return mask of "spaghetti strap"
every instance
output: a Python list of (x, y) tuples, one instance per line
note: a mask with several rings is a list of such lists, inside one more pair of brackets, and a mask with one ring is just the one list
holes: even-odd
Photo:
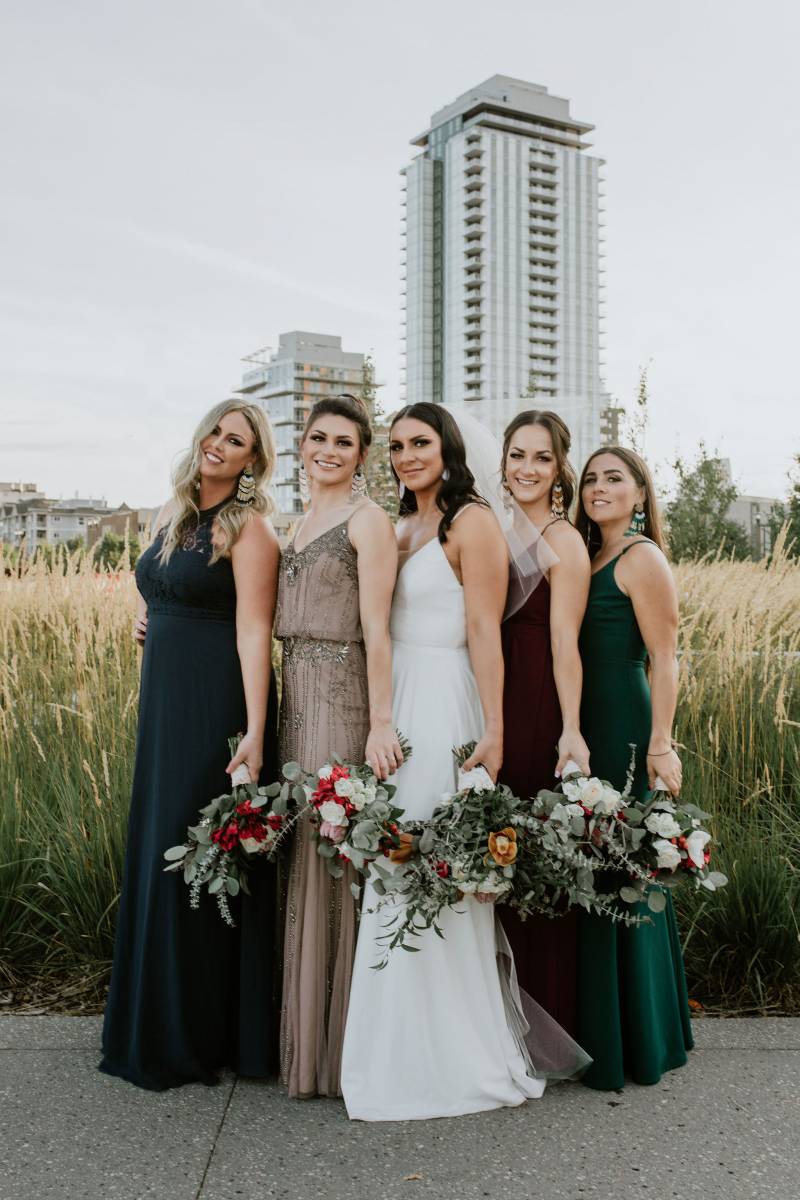
[(631, 549), (640, 544), (645, 544), (656, 545), (651, 539), (642, 536), (638, 541), (630, 543), (629, 545), (623, 548), (613, 561), (617, 560), (623, 556)]
[(558, 523), (565, 519), (562, 517), (554, 517), (551, 521), (546, 524), (544, 528), (539, 531), (541, 536), (553, 525)]

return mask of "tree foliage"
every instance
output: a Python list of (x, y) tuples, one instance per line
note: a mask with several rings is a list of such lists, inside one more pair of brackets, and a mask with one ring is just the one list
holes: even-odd
[(373, 428), (373, 440), (368, 457), (366, 469), (367, 484), (370, 497), (388, 512), (391, 518), (395, 519), (398, 509), (397, 485), (391, 470), (388, 445), (389, 423), (378, 399), (374, 363), (372, 356), (366, 355), (364, 362), (360, 392), (360, 397), (366, 405)]
[(786, 552), (789, 557), (796, 558), (800, 557), (800, 452), (794, 456), (794, 464), (789, 473), (790, 488), (788, 496), (785, 502), (775, 506), (770, 516), (769, 522), (770, 542), (774, 543), (784, 526), (786, 526)]
[(726, 515), (737, 496), (737, 488), (726, 476), (719, 458), (709, 455), (705, 445), (701, 442), (696, 460), (690, 464), (679, 458), (672, 465), (677, 475), (678, 485), (675, 497), (664, 507), (671, 555), (677, 561), (691, 560), (718, 553), (725, 557), (744, 559), (750, 557), (751, 549), (750, 540), (744, 528)]
[(96, 562), (113, 570), (117, 569), (123, 561), (127, 552), (128, 560), (127, 565), (133, 566), (137, 561), (140, 551), (139, 538), (135, 535), (128, 538), (116, 533), (112, 530), (106, 530), (101, 540), (94, 548), (94, 555)]

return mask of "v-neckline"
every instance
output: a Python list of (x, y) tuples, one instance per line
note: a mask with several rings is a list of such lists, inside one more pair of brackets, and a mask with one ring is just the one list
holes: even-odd
[(413, 559), (423, 552), (433, 543), (438, 541), (438, 535), (435, 535), (429, 539), (421, 546), (410, 554), (400, 565), (398, 569), (398, 576)]
[(301, 555), (322, 538), (344, 525), (348, 524), (350, 518), (348, 517), (329, 527), (313, 538), (301, 548), (296, 548), (296, 539), (293, 537), (291, 544), (294, 555)]

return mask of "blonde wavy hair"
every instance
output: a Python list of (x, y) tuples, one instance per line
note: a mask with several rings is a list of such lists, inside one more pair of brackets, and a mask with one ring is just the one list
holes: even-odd
[(233, 412), (240, 412), (248, 423), (255, 440), (252, 470), (255, 486), (252, 502), (244, 506), (236, 500), (236, 491), (216, 514), (217, 533), (208, 565), (227, 557), (252, 513), (270, 515), (274, 509), (274, 503), (267, 490), (275, 467), (276, 455), (273, 433), (268, 419), (262, 407), (232, 398), (217, 404), (201, 420), (194, 433), (191, 447), (179, 460), (173, 472), (173, 498), (175, 510), (166, 526), (159, 558), (160, 563), (167, 563), (185, 534), (196, 527), (199, 516), (197, 501), (202, 442), (211, 435), (223, 417)]

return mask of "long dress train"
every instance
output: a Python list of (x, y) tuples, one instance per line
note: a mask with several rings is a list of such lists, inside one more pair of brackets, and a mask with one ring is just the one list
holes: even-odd
[[(510, 1012), (510, 991), (497, 957), (509, 963), (506, 939), (496, 926), (494, 908), (471, 899), (441, 914), (442, 941), (429, 929), (418, 942), (420, 953), (393, 952), (385, 970), (371, 970), (379, 956), (376, 942), (392, 912), (387, 908), (374, 912), (377, 896), (368, 882), (364, 894), (342, 1062), (342, 1090), (350, 1117), (373, 1121), (417, 1119), (463, 1114), (519, 1103), (542, 1095), (545, 1085), (544, 1071), (534, 1074), (524, 1045), (511, 1026), (519, 1027), (519, 1012)], [(464, 595), (437, 538), (413, 555), (400, 570), (392, 610), (393, 710), (396, 727), (410, 739), (414, 754), (398, 771), (396, 801), (410, 818), (428, 818), (444, 792), (454, 792), (457, 778), (451, 749), (482, 734), (482, 711), (467, 648)], [(569, 1075), (585, 1064), (583, 1053), (538, 1009), (540, 1058), (556, 1074)]]

